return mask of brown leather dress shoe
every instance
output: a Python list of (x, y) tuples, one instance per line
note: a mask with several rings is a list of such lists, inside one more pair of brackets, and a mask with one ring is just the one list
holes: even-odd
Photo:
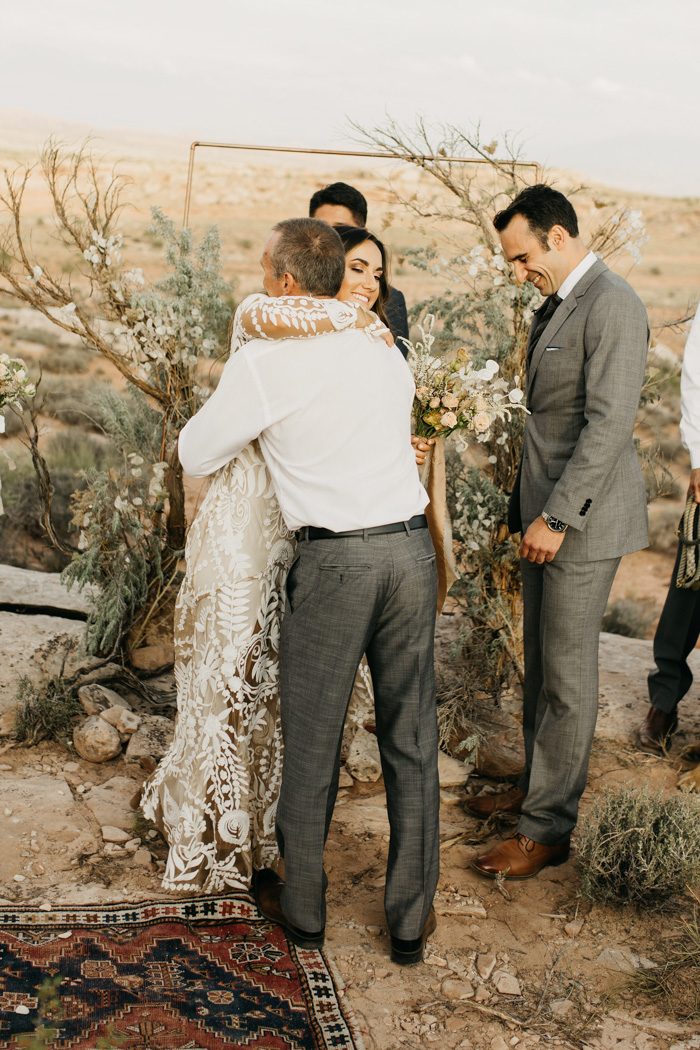
[(667, 713), (651, 704), (644, 720), (636, 730), (635, 739), (636, 747), (643, 752), (662, 756), (670, 749), (672, 735), (677, 731), (678, 725), (677, 712)]
[(512, 787), (506, 791), (496, 794), (488, 794), (467, 798), (463, 805), (468, 813), (481, 819), (487, 819), (497, 813), (506, 813), (519, 814), (526, 794), (518, 787)]
[(280, 898), (284, 883), (272, 869), (266, 868), (254, 873), (253, 884), (253, 891), (257, 907), (261, 914), (270, 921), (282, 926), (291, 941), (299, 947), (307, 949), (322, 949), (324, 941), (325, 931), (321, 930), (317, 933), (311, 933), (297, 928), (286, 918), (281, 905)]
[(538, 843), (519, 832), (515, 837), (504, 840), (484, 855), (476, 857), (471, 863), (471, 867), (480, 874), (492, 878), (501, 877), (512, 880), (521, 880), (528, 879), (536, 875), (546, 866), (555, 866), (566, 862), (569, 856), (570, 846), (568, 839), (554, 846)]

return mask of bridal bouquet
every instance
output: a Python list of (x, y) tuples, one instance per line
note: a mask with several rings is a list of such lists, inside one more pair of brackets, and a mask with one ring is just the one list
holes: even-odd
[(469, 431), (479, 443), (486, 441), (495, 422), (509, 419), (513, 410), (527, 411), (523, 403), (523, 392), (517, 383), (511, 389), (504, 378), (498, 377), (499, 365), (491, 359), (480, 370), (473, 367), (469, 351), (462, 347), (449, 362), (438, 358), (430, 352), (435, 339), (433, 331), (434, 318), (430, 315), (421, 331), (422, 340), (410, 345), (409, 358), (416, 386), (414, 405), (414, 428), (417, 435), (423, 437), (444, 437), (455, 431)]
[(413, 411), (415, 435), (436, 439), (421, 471), (421, 481), (425, 486), (429, 500), (425, 511), (436, 554), (438, 585), (437, 611), (442, 610), (448, 591), (458, 576), (452, 543), (452, 533), (446, 493), (445, 437), (456, 431), (472, 434), (477, 442), (486, 442), (495, 421), (509, 419), (513, 410), (527, 411), (522, 403), (524, 393), (517, 384), (511, 388), (503, 378), (497, 376), (499, 365), (491, 359), (481, 369), (473, 368), (469, 351), (463, 347), (448, 361), (432, 355), (434, 318), (430, 314), (421, 330), (422, 340), (409, 345), (409, 364), (412, 369), (416, 386)]

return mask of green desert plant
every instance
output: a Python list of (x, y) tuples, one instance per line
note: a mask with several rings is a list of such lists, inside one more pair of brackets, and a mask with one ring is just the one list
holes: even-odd
[(40, 410), (42, 414), (67, 424), (81, 426), (94, 431), (101, 431), (103, 424), (100, 409), (101, 399), (112, 389), (108, 384), (92, 382), (88, 388), (83, 380), (62, 377), (44, 376), (39, 388)]
[(27, 676), (20, 676), (17, 691), (17, 702), (18, 706), (15, 732), (18, 740), (28, 745), (33, 745), (44, 739), (60, 741), (65, 744), (69, 740), (75, 719), (83, 712), (71, 685), (60, 674), (39, 685), (34, 684)]
[(582, 826), (577, 841), (577, 855), (583, 896), (588, 899), (603, 903), (632, 904), (644, 909), (659, 910), (669, 906), (700, 878), (700, 805), (692, 798), (679, 795), (664, 796), (639, 789), (624, 787), (606, 792)]

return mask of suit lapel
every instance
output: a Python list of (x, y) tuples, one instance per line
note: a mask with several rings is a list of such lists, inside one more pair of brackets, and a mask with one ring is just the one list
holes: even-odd
[(583, 276), (571, 292), (563, 301), (552, 316), (533, 349), (528, 372), (527, 389), (529, 394), (531, 389), (536, 371), (547, 346), (564, 322), (576, 308), (579, 300), (599, 276), (609, 268), (599, 259)]
[(528, 391), (530, 391), (538, 365), (549, 342), (561, 326), (566, 318), (575, 310), (577, 304), (575, 295), (572, 293), (560, 304), (550, 319), (548, 324), (542, 332), (536, 345), (533, 349), (528, 372)]

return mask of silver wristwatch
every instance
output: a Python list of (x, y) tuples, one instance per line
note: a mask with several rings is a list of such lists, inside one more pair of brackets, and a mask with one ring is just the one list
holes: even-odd
[(556, 518), (544, 511), (543, 511), (541, 515), (550, 531), (561, 534), (566, 532), (568, 528), (568, 524)]

